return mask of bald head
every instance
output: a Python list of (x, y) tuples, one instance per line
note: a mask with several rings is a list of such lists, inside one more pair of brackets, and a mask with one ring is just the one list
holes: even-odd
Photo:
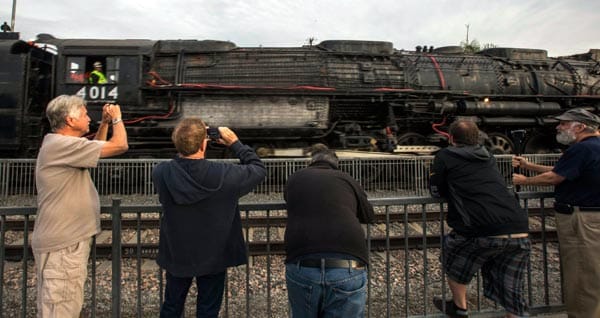
[(456, 120), (451, 124), (449, 128), (449, 132), (452, 137), (452, 142), (457, 145), (475, 145), (479, 144), (479, 130), (475, 122), (468, 120)]

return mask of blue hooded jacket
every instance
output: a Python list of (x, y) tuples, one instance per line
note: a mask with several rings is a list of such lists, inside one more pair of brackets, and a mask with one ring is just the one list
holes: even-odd
[(229, 148), (240, 159), (241, 164), (235, 164), (214, 162), (203, 159), (189, 159), (177, 157), (170, 161), (161, 163), (153, 169), (153, 180), (163, 211), (161, 219), (159, 249), (157, 264), (176, 277), (194, 277), (222, 272), (228, 267), (236, 266), (247, 262), (246, 250), (243, 237), (238, 202), (239, 198), (248, 193), (266, 177), (266, 168), (252, 149), (238, 141)]

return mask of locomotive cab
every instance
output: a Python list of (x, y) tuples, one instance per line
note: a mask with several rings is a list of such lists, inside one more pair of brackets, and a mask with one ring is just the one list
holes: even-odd
[[(87, 103), (89, 112), (93, 122), (98, 122), (101, 118), (102, 106), (107, 103), (121, 104), (124, 114), (124, 118), (128, 117), (125, 113), (133, 111), (132, 106), (141, 104), (141, 93), (139, 89), (143, 65), (154, 42), (149, 40), (110, 40), (76, 39), (55, 40), (59, 53), (57, 61), (56, 82), (56, 95), (66, 94), (81, 96)], [(101, 73), (102, 79), (98, 80), (97, 72)]]

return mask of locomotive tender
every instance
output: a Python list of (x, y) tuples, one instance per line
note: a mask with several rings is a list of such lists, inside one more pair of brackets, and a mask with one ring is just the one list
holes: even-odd
[[(429, 48), (420, 46), (414, 51), (396, 50), (390, 42), (332, 40), (299, 47), (239, 47), (228, 41), (59, 39), (39, 34), (37, 43), (27, 43), (8, 33), (0, 37), (0, 98), (0, 157), (33, 157), (48, 127), (44, 117), (44, 107), (52, 97), (62, 94), (77, 94), (86, 99), (93, 122), (100, 120), (101, 106), (106, 102), (121, 104), (129, 138), (129, 156), (169, 156), (174, 153), (169, 134), (182, 117), (199, 116), (211, 126), (227, 126), (232, 128), (244, 142), (254, 146), (262, 156), (297, 155), (286, 150), (303, 148), (319, 141), (335, 148), (403, 153), (429, 151), (447, 145), (447, 138), (438, 132), (453, 119), (460, 116), (472, 116), (487, 135), (486, 144), (495, 154), (517, 152), (522, 140), (513, 140), (511, 130), (527, 130), (523, 153), (550, 152), (555, 148), (553, 116), (573, 107), (584, 107), (597, 113), (600, 109), (600, 50), (592, 49), (587, 53), (551, 59), (543, 49), (493, 48), (467, 55), (458, 47)], [(89, 73), (97, 60), (105, 66), (106, 84), (89, 84)]]

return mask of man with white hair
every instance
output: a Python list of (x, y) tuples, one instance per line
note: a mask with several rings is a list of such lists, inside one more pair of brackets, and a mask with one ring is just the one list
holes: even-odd
[(532, 177), (527, 177), (521, 174), (513, 174), (513, 184), (518, 185), (555, 185), (555, 205), (557, 229), (563, 274), (563, 293), (569, 318), (593, 318), (595, 309), (600, 303), (600, 134), (597, 129), (600, 125), (600, 117), (582, 108), (575, 108), (567, 111), (556, 118), (560, 121), (556, 128), (558, 142), (569, 146), (554, 166), (544, 166), (528, 162), (525, 158), (517, 156), (512, 159), (513, 166), (540, 173)]
[[(37, 317), (79, 317), (84, 297), (83, 289), (87, 274), (87, 265), (92, 237), (100, 232), (100, 204), (98, 194), (90, 176), (89, 169), (97, 166), (99, 158), (115, 156), (124, 153), (129, 148), (119, 105), (104, 104), (102, 121), (96, 135), (96, 140), (89, 140), (83, 136), (88, 134), (90, 121), (84, 100), (78, 96), (61, 95), (52, 100), (45, 109), (52, 131), (44, 137), (36, 162), (36, 181), (38, 209), (32, 239), (32, 247), (36, 265), (37, 283)], [(112, 127), (112, 137), (105, 142), (109, 126)]]

